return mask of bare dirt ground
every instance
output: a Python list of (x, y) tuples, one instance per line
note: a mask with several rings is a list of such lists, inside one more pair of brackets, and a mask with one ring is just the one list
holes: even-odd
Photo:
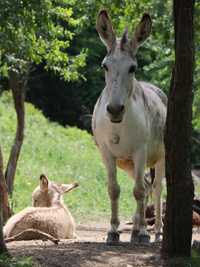
[(107, 246), (105, 240), (106, 234), (108, 227), (103, 223), (92, 223), (88, 224), (82, 224), (77, 226), (77, 233), (79, 237), (79, 240), (63, 240), (57, 245), (56, 245), (49, 241), (42, 241), (38, 240), (34, 241), (20, 241), (8, 243), (8, 247), (11, 254), (19, 258), (25, 256), (31, 256), (36, 267), (113, 267), (136, 267), (138, 266), (153, 267), (161, 266), (161, 262), (159, 255), (160, 246), (157, 244), (152, 244), (149, 246), (134, 246), (129, 244), (131, 226), (123, 224), (122, 227), (122, 232), (120, 236), (121, 243), (116, 246)]
[[(25, 257), (32, 257), (34, 267), (145, 267), (159, 267), (163, 266), (162, 260), (160, 258), (160, 245), (153, 243), (153, 238), (152, 229), (148, 229), (151, 235), (151, 244), (148, 246), (130, 245), (129, 241), (130, 237), (131, 225), (128, 225), (124, 222), (121, 227), (120, 242), (118, 246), (110, 246), (106, 244), (106, 236), (108, 228), (108, 225), (103, 222), (92, 222), (88, 223), (84, 223), (77, 226), (77, 233), (80, 239), (76, 240), (61, 240), (57, 246), (50, 241), (42, 241), (40, 240), (11, 242), (7, 244), (10, 254), (18, 258)], [(193, 240), (199, 241), (198, 246), (200, 252), (200, 228), (193, 228)], [(186, 266), (192, 266), (191, 264)]]
[[(106, 236), (109, 225), (102, 222), (92, 222), (78, 225), (77, 228), (78, 240), (61, 240), (57, 246), (50, 241), (43, 241), (39, 240), (31, 241), (23, 241), (11, 242), (7, 244), (10, 252), (14, 256), (18, 258), (25, 257), (32, 257), (34, 267), (145, 267), (160, 267), (163, 265), (160, 257), (160, 245), (153, 242), (153, 235), (150, 228), (151, 240), (151, 244), (148, 246), (130, 245), (129, 241), (130, 237), (131, 225), (128, 225), (124, 222), (121, 227), (120, 242), (118, 246), (110, 246), (106, 244)], [(193, 229), (193, 239), (200, 241), (199, 227), (198, 228)]]

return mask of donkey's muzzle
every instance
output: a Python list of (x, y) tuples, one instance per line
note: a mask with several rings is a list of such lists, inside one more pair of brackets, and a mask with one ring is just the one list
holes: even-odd
[(125, 108), (125, 106), (123, 105), (113, 105), (109, 104), (108, 106), (107, 104), (107, 111), (109, 115), (110, 119), (113, 123), (118, 123), (122, 121), (123, 115)]

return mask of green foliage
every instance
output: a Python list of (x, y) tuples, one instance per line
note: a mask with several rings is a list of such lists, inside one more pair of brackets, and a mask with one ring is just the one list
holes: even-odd
[(5, 255), (1, 255), (0, 258), (0, 266), (5, 267), (33, 267), (32, 259), (30, 258), (23, 258), (19, 260), (19, 259), (12, 257), (13, 258), (8, 257)]
[(200, 267), (200, 254), (198, 250), (194, 249), (193, 248), (191, 258), (188, 265), (186, 266), (196, 267)]
[(80, 23), (80, 19), (75, 19), (73, 16), (73, 11), (72, 7), (73, 1), (61, 0), (57, 1), (49, 0), (44, 0), (40, 1), (32, 0), (28, 1), (24, 0), (2, 0), (0, 3), (0, 67), (1, 73), (7, 77), (9, 68), (16, 67), (16, 62), (19, 69), (23, 68), (25, 62), (38, 64), (42, 62), (46, 62), (46, 68), (52, 70), (57, 74), (61, 75), (66, 80), (75, 80), (82, 75), (79, 74), (79, 68), (84, 67), (86, 53), (82, 50), (76, 55), (70, 55), (68, 52), (69, 47), (74, 35), (74, 28)]
[(195, 49), (196, 53), (195, 58), (195, 67), (194, 86), (194, 100), (193, 111), (194, 115), (193, 124), (194, 128), (199, 132), (200, 132), (200, 75), (199, 77), (200, 69), (200, 34), (198, 30), (200, 26), (200, 19), (199, 21), (200, 15), (200, 2), (196, 0), (195, 9), (194, 23), (195, 29)]
[[(68, 206), (77, 220), (81, 220), (103, 216), (104, 217), (108, 216), (110, 209), (109, 200), (107, 195), (106, 178), (106, 174), (98, 151), (91, 136), (84, 131), (74, 128), (64, 128), (55, 123), (51, 123), (37, 110), (30, 104), (26, 104), (26, 110), (27, 114), (26, 125), (25, 138), (17, 169), (12, 205), (15, 212), (31, 205), (31, 194), (33, 190), (39, 183), (39, 177), (41, 173), (46, 174), (50, 179), (61, 182), (70, 182), (77, 181), (81, 185), (75, 190), (65, 195), (65, 199)], [(3, 152), (5, 156), (5, 163), (8, 157), (10, 146), (14, 138), (15, 124), (15, 116), (12, 105), (11, 95), (5, 92), (0, 99), (1, 103), (0, 108), (0, 115), (4, 113), (0, 122), (0, 143), (3, 144)], [(119, 171), (119, 181), (121, 185), (121, 193), (120, 210), (121, 215), (131, 217), (135, 203), (132, 194), (133, 182), (123, 173)]]

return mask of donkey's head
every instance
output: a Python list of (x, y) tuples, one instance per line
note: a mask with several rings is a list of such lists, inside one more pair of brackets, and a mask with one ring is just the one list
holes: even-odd
[(123, 115), (126, 111), (127, 105), (132, 95), (134, 88), (134, 77), (135, 71), (137, 66), (136, 55), (138, 48), (148, 37), (151, 31), (151, 25), (152, 25), (150, 16), (148, 14), (144, 14), (142, 18), (130, 40), (128, 38), (128, 33), (127, 28), (124, 32), (121, 38), (117, 38), (113, 30), (112, 24), (110, 19), (106, 10), (101, 10), (98, 15), (96, 28), (102, 41), (107, 47), (107, 54), (102, 63), (105, 70), (106, 84), (106, 88), (108, 96), (107, 109), (107, 113), (110, 119), (114, 123), (121, 122), (123, 118)]
[(51, 207), (57, 204), (61, 203), (63, 194), (70, 191), (78, 186), (78, 184), (77, 183), (67, 184), (59, 184), (48, 180), (47, 176), (46, 176), (42, 174), (40, 177), (40, 185), (33, 191), (32, 198), (32, 203), (34, 207)]

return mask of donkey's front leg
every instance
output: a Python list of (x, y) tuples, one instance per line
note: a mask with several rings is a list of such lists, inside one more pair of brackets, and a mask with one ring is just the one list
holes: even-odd
[(117, 181), (117, 180), (116, 159), (108, 152), (107, 153), (103, 155), (104, 164), (105, 164), (107, 170), (108, 178), (108, 192), (110, 200), (111, 206), (111, 221), (110, 219), (111, 228), (108, 233), (107, 238), (107, 243), (111, 245), (119, 242), (119, 235), (118, 228), (120, 223), (118, 215), (118, 202), (120, 194), (120, 187)]
[(147, 193), (145, 189), (144, 178), (145, 158), (145, 153), (139, 152), (134, 158), (134, 170), (135, 186), (133, 190), (133, 194), (135, 198), (137, 206), (135, 215), (133, 218), (133, 228), (131, 238), (131, 242), (133, 243), (137, 243), (148, 244), (150, 240), (150, 236), (147, 231), (146, 228), (145, 214), (146, 202), (146, 195)]

